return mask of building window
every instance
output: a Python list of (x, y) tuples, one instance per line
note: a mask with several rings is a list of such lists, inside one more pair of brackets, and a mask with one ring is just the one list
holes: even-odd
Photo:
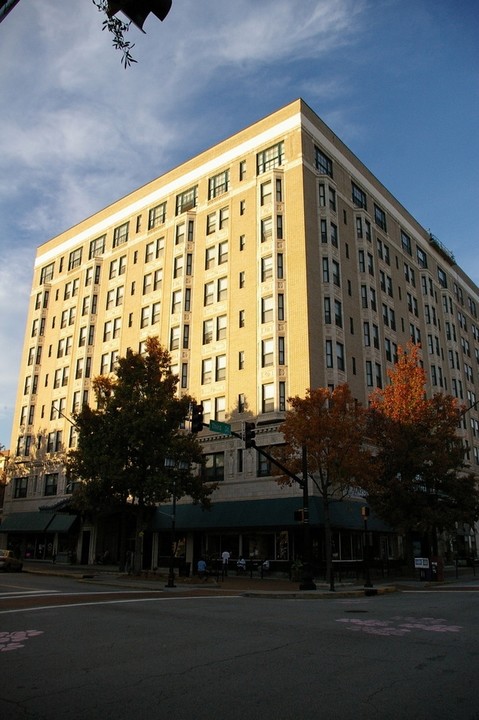
[(243, 160), (239, 162), (239, 179), (240, 181), (244, 180), (244, 179), (246, 175), (246, 162), (247, 161)]
[(325, 345), (326, 368), (333, 368), (333, 360), (332, 341), (330, 340), (326, 340)]
[(271, 339), (263, 340), (262, 343), (262, 367), (268, 367), (274, 365), (274, 341), (271, 337)]
[(201, 384), (203, 385), (212, 383), (212, 361), (211, 357), (206, 359), (202, 360), (202, 367)]
[(374, 207), (374, 217), (376, 225), (381, 228), (385, 232), (387, 232), (386, 214), (380, 207), (375, 204)]
[(264, 323), (272, 322), (274, 318), (274, 300), (273, 296), (269, 296), (261, 299), (261, 321), (264, 325)]
[(197, 201), (197, 186), (195, 186), (181, 193), (176, 196), (176, 216), (182, 213), (192, 209), (196, 207)]
[(280, 142), (257, 154), (257, 175), (260, 175), (276, 167), (281, 166), (284, 162), (284, 142)]
[[(160, 320), (161, 303), (159, 302), (154, 302), (151, 308), (151, 324), (157, 324)], [(117, 328), (116, 326), (117, 320), (115, 320), (114, 329), (114, 337), (117, 337), (116, 332), (117, 332)]]
[(284, 381), (280, 381), (279, 384), (279, 399), (278, 397), (279, 402), (278, 403), (280, 412), (281, 411), (285, 411), (286, 409), (286, 384)]
[(205, 249), (205, 269), (208, 270), (213, 268), (215, 264), (216, 258), (216, 250), (215, 246), (213, 246)]
[(181, 223), (176, 226), (175, 233), (175, 245), (179, 245), (183, 243), (185, 239), (185, 223)]
[(274, 412), (274, 383), (270, 383), (262, 385), (262, 413)]
[(322, 151), (317, 147), (315, 147), (315, 165), (317, 170), (322, 174), (330, 176), (332, 179), (333, 175), (333, 167), (332, 160)]
[(279, 203), (283, 201), (283, 195), (282, 182), (281, 178), (276, 178), (275, 181), (276, 201), (277, 202)]
[(45, 475), (45, 485), (44, 496), (53, 496), (57, 494), (58, 478), (58, 473), (50, 473)]
[(208, 319), (203, 322), (203, 338), (202, 345), (210, 344), (213, 340), (213, 319)]
[(214, 282), (209, 282), (204, 285), (204, 306), (212, 305), (214, 302)]
[(104, 253), (105, 248), (106, 234), (90, 242), (89, 253), (89, 259), (100, 256)]
[(226, 207), (219, 210), (219, 230), (223, 230), (227, 228), (229, 223), (229, 207)]
[(368, 360), (367, 362), (366, 360), (366, 378), (367, 386), (369, 387), (373, 387), (373, 379), (372, 362)]
[(323, 301), (324, 311), (324, 320), (325, 324), (331, 324), (331, 300), (329, 296), (325, 296)]
[(82, 255), (82, 248), (78, 248), (70, 253), (69, 257), (68, 270), (75, 269), (81, 265)]
[(327, 223), (326, 219), (321, 219), (320, 222), (320, 231), (321, 243), (325, 244), (325, 242), (326, 244), (328, 239), (327, 230)]
[(237, 407), (237, 411), (240, 413), (244, 413), (245, 409), (245, 397), (244, 393), (240, 393), (238, 396)]
[(218, 302), (225, 301), (227, 298), (227, 279), (228, 278), (224, 277), (223, 278), (219, 278), (217, 282), (217, 300)]
[(365, 192), (361, 189), (352, 181), (352, 201), (355, 206), (367, 210), (367, 197)]
[(28, 481), (28, 477), (18, 477), (14, 479), (14, 498), (27, 498)]
[(279, 336), (278, 339), (278, 364), (281, 365), (285, 365), (285, 340), (284, 336)]
[(173, 277), (176, 279), (182, 277), (183, 273), (184, 263), (184, 256), (182, 255), (174, 258)]
[(411, 239), (402, 229), (401, 231), (401, 244), (403, 249), (407, 254), (412, 255), (412, 248)]
[(323, 257), (325, 258), (322, 258), (322, 276), (323, 282), (329, 283), (330, 279), (329, 272), (329, 261), (327, 257)]
[(336, 212), (336, 192), (333, 188), (329, 187), (329, 207), (331, 211)]
[(261, 220), (261, 242), (264, 242), (272, 238), (272, 218), (270, 217)]
[(338, 262), (334, 260), (332, 262), (332, 276), (333, 282), (337, 287), (341, 287), (340, 276), (340, 267), (339, 262)]
[(277, 215), (276, 220), (276, 238), (279, 239), (283, 239), (283, 216), (281, 215)]
[(271, 463), (269, 459), (258, 453), (256, 453), (257, 457), (257, 477), (267, 477), (271, 476), (272, 472)]
[(208, 199), (210, 200), (228, 191), (229, 187), (229, 170), (225, 170), (209, 179), (208, 184)]
[(181, 370), (181, 388), (184, 388), (183, 389), (188, 387), (188, 363), (182, 363)]
[(171, 328), (170, 333), (170, 349), (171, 351), (178, 350), (180, 345), (180, 327), (176, 326)]
[(218, 265), (225, 264), (228, 260), (228, 243), (229, 242), (225, 241), (218, 244)]
[(48, 283), (53, 279), (54, 271), (54, 263), (52, 263), (42, 268), (40, 275), (40, 284), (43, 284)]
[(276, 261), (277, 271), (277, 278), (279, 279), (283, 279), (284, 277), (284, 260), (283, 255), (282, 253), (278, 253)]
[(114, 229), (113, 242), (113, 249), (127, 242), (128, 241), (129, 227), (129, 222), (128, 222), (121, 225)]
[(445, 272), (439, 267), (438, 266), (437, 271), (439, 284), (440, 284), (442, 288), (447, 288), (447, 277)]
[(337, 227), (334, 223), (330, 223), (330, 233), (331, 243), (334, 247), (338, 248), (338, 231)]
[(219, 482), (224, 481), (224, 452), (219, 452), (217, 453), (211, 453), (204, 455), (203, 476), (204, 481), (209, 482)]
[(227, 315), (217, 316), (216, 323), (216, 340), (218, 341), (226, 339), (227, 329)]
[(335, 322), (336, 326), (342, 328), (343, 324), (342, 313), (342, 304), (339, 300), (335, 299), (334, 302), (335, 318)]
[(427, 268), (428, 264), (427, 259), (427, 255), (421, 248), (417, 247), (417, 260), (419, 267), (424, 269)]
[(242, 328), (245, 326), (245, 312), (243, 309), (239, 311), (239, 316), (238, 314), (239, 320), (239, 327)]
[(272, 184), (271, 180), (261, 184), (260, 189), (260, 205), (263, 206), (271, 203), (272, 197)]
[(215, 381), (222, 381), (226, 379), (226, 355), (220, 355), (216, 357), (215, 368)]
[(164, 223), (166, 218), (166, 202), (164, 202), (149, 210), (148, 223), (148, 230), (152, 229)]
[(240, 370), (244, 369), (244, 351), (239, 351), (238, 356), (238, 369)]
[(261, 282), (264, 282), (266, 280), (270, 280), (273, 276), (273, 258), (271, 254), (266, 257), (261, 258)]

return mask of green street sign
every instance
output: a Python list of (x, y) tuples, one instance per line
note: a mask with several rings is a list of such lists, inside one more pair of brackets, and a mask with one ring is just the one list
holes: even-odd
[(226, 435), (231, 435), (231, 425), (227, 423), (211, 420), (209, 424), (209, 429), (214, 432)]

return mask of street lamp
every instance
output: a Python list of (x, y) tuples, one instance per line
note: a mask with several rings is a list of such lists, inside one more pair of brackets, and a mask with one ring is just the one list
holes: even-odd
[(364, 544), (363, 551), (364, 561), (365, 575), (365, 579), (364, 588), (372, 588), (373, 586), (370, 576), (369, 556), (368, 535), (368, 521), (370, 510), (368, 506), (361, 506), (361, 514), (363, 518), (364, 524)]

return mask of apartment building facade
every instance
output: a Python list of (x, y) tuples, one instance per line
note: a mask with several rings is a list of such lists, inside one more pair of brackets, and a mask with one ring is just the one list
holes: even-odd
[[(123, 198), (38, 248), (30, 301), (11, 444), (12, 452), (0, 542), (20, 545), (22, 553), (44, 556), (69, 549), (87, 562), (106, 547), (114, 555), (110, 533), (65, 512), (71, 492), (64, 475), (62, 457), (77, 441), (71, 416), (84, 402), (93, 403), (92, 379), (114, 371), (116, 359), (130, 349), (141, 351), (148, 336), (155, 335), (169, 349), (181, 393), (188, 393), (203, 404), (205, 420), (227, 421), (238, 432), (245, 420), (257, 422), (256, 444), (269, 445), (282, 441), (278, 429), (292, 395), (304, 395), (307, 388), (348, 382), (355, 397), (364, 404), (373, 388), (384, 385), (399, 346), (411, 339), (422, 344), (429, 393), (448, 392), (469, 407), (475, 404), (479, 386), (479, 291), (448, 250), (424, 229), (302, 100), (295, 101)], [(292, 515), (302, 505), (299, 488), (278, 488), (267, 461), (237, 439), (205, 431), (201, 436), (209, 477), (220, 482), (209, 515), (185, 502), (178, 507), (178, 526), (184, 534), (184, 553), (190, 560), (202, 553), (216, 554), (226, 546), (234, 555), (255, 553), (279, 562), (293, 559), (298, 530)], [(360, 557), (360, 501), (335, 509), (335, 545), (338, 559)], [(167, 549), (168, 515), (159, 513), (145, 541), (145, 565), (155, 567)], [(479, 414), (474, 407), (464, 416), (460, 432), (468, 448), (468, 461), (474, 471), (479, 467)], [(389, 556), (399, 551), (388, 528), (376, 520), (378, 555)], [(321, 507), (312, 494), (312, 523), (321, 529)], [(476, 543), (473, 530), (465, 527), (462, 540), (469, 549)]]

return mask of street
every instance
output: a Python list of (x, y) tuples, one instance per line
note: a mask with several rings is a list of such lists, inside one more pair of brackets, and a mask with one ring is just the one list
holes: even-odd
[(478, 617), (479, 583), (427, 591), (409, 591), (374, 597), (307, 600), (243, 597), (218, 590), (195, 593), (130, 591), (66, 578), (11, 574), (0, 576), (0, 715), (3, 720), (64, 720), (120, 720), (138, 717), (208, 720), (219, 718), (226, 720), (292, 720), (314, 716), (330, 720), (479, 719), (478, 676)]

